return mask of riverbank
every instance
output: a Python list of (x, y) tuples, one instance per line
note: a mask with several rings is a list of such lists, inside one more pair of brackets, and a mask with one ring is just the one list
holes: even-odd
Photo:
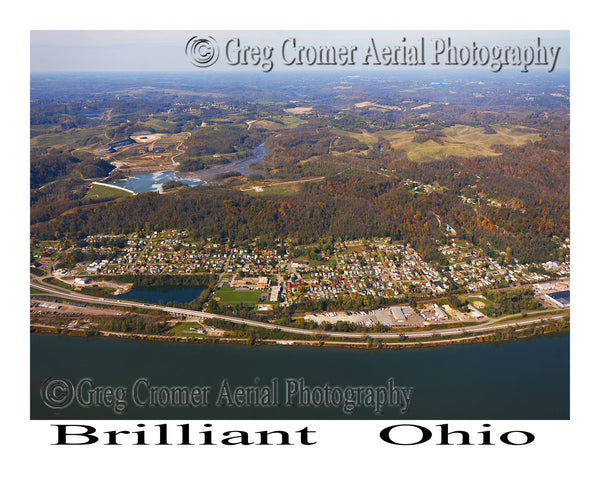
[(496, 330), (492, 333), (468, 335), (452, 338), (440, 339), (437, 334), (417, 340), (411, 340), (398, 333), (398, 340), (385, 341), (370, 337), (367, 333), (359, 342), (346, 339), (327, 340), (323, 337), (312, 340), (264, 338), (249, 336), (239, 336), (213, 335), (202, 336), (184, 335), (128, 333), (103, 330), (94, 330), (82, 328), (68, 328), (34, 323), (30, 325), (30, 334), (48, 334), (77, 337), (92, 337), (97, 336), (156, 342), (187, 343), (220, 343), (241, 344), (257, 346), (262, 345), (306, 346), (311, 347), (334, 347), (364, 349), (395, 349), (428, 348), (462, 344), (506, 342), (558, 333), (569, 333), (571, 323), (567, 321), (563, 323), (557, 322), (549, 322), (544, 325), (530, 326), (519, 328), (507, 327), (501, 330)]

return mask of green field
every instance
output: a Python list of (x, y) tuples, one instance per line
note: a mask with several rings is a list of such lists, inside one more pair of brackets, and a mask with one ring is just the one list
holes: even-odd
[[(169, 334), (176, 336), (189, 336), (193, 337), (204, 336), (204, 334), (197, 331), (198, 328), (203, 328), (197, 323), (191, 322), (182, 323), (177, 325), (169, 331)], [(195, 328), (197, 330), (191, 330), (191, 328)]]
[(38, 289), (34, 287), (30, 287), (30, 294), (39, 294), (48, 295), (48, 293), (42, 290)]
[(250, 128), (262, 128), (273, 131), (274, 130), (279, 130), (287, 127), (281, 124), (270, 120), (262, 119), (251, 124)]
[(314, 267), (322, 265), (334, 266), (338, 264), (337, 263), (334, 256), (333, 255), (328, 259), (330, 260), (323, 260), (323, 261), (312, 259), (308, 259), (309, 265), (310, 267)]
[(44, 134), (33, 137), (30, 141), (31, 148), (40, 147), (58, 147), (65, 146), (75, 148), (85, 146), (90, 147), (94, 144), (98, 144), (109, 141), (104, 135), (104, 127), (93, 127), (91, 128), (79, 128), (67, 130), (63, 132), (54, 134)]
[(139, 122), (138, 125), (142, 130), (150, 130), (156, 133), (166, 133), (164, 132), (172, 133), (176, 133), (177, 127), (174, 123), (157, 118), (153, 118), (144, 122)]
[(38, 276), (44, 276), (47, 274), (45, 270), (34, 267), (30, 267), (30, 273), (35, 275)]
[(401, 132), (406, 130), (384, 130), (372, 133), (369, 133), (365, 131), (361, 133), (353, 132), (346, 131), (336, 127), (334, 127), (329, 130), (333, 133), (337, 135), (342, 136), (352, 137), (358, 140), (371, 146), (378, 140), (378, 136), (383, 136), (388, 132)]
[(121, 197), (128, 197), (133, 195), (128, 192), (119, 189), (101, 185), (93, 184), (90, 188), (85, 198), (103, 199), (107, 199)]
[(307, 123), (307, 121), (299, 118), (295, 116), (287, 115), (283, 116), (273, 117), (273, 120), (280, 121), (284, 123), (285, 127), (292, 128), (297, 126), (301, 124)]
[(335, 133), (355, 138), (372, 146), (380, 136), (389, 141), (392, 148), (406, 151), (409, 160), (418, 162), (442, 159), (445, 156), (473, 157), (478, 156), (493, 156), (500, 155), (490, 148), (494, 145), (520, 145), (532, 141), (540, 140), (539, 134), (521, 127), (501, 126), (494, 126), (496, 134), (485, 134), (483, 128), (464, 125), (455, 125), (441, 130), (445, 136), (441, 145), (431, 140), (421, 143), (414, 142), (414, 131), (406, 129), (396, 129), (384, 130), (371, 133), (364, 132), (362, 133), (348, 132), (335, 128), (330, 130)]
[(467, 297), (467, 301), (472, 304), (477, 301), (477, 302), (481, 302), (485, 304), (486, 307), (492, 304), (489, 300), (484, 297), (480, 296), (470, 296), (472, 297)]
[(243, 193), (254, 195), (261, 195), (268, 194), (281, 196), (297, 194), (300, 190), (300, 184), (282, 184), (270, 186), (268, 184), (259, 186), (263, 191), (258, 191), (253, 188), (248, 190), (248, 187), (244, 187)]
[(258, 299), (261, 292), (257, 290), (238, 290), (235, 288), (228, 287), (224, 287), (216, 291), (213, 298), (221, 304), (248, 303), (256, 303)]

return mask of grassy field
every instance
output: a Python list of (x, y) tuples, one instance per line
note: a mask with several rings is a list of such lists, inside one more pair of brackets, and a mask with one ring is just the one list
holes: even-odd
[(274, 120), (283, 122), (285, 126), (285, 127), (292, 128), (297, 126), (301, 124), (307, 123), (307, 121), (299, 118), (295, 116), (280, 116), (278, 117), (273, 117)]
[(262, 128), (273, 131), (274, 130), (279, 130), (287, 127), (279, 123), (268, 120), (258, 120), (252, 124), (250, 128)]
[[(203, 328), (197, 323), (188, 322), (177, 325), (169, 331), (169, 334), (176, 336), (189, 336), (193, 337), (204, 336), (204, 334), (197, 331), (198, 328)], [(193, 331), (191, 328), (197, 329)]]
[(93, 144), (108, 143), (109, 140), (104, 136), (104, 131), (103, 127), (94, 127), (90, 128), (71, 129), (60, 133), (39, 135), (31, 138), (30, 143), (31, 148), (40, 147), (59, 147), (64, 146), (76, 148), (76, 147), (89, 146)]
[(546, 317), (550, 314), (564, 314), (569, 312), (569, 309), (557, 309), (545, 307), (543, 310), (533, 311), (525, 311), (515, 314), (506, 316), (492, 322), (494, 325), (513, 322), (520, 320), (530, 320), (542, 317)]
[(174, 123), (157, 118), (153, 118), (144, 122), (137, 123), (142, 130), (147, 129), (156, 132), (170, 132), (175, 133), (177, 127)]
[(370, 145), (374, 144), (378, 137), (382, 137), (390, 142), (392, 148), (405, 150), (410, 160), (420, 162), (440, 159), (445, 156), (473, 157), (478, 156), (492, 156), (499, 155), (490, 148), (497, 144), (508, 145), (518, 145), (539, 140), (539, 134), (519, 127), (503, 126), (494, 126), (496, 134), (485, 134), (483, 128), (463, 125), (457, 125), (441, 130), (445, 136), (443, 145), (441, 145), (431, 140), (422, 143), (413, 142), (414, 134), (413, 130), (399, 129), (384, 130), (372, 133), (365, 132), (361, 133), (345, 132), (336, 128), (330, 130), (341, 135), (350, 136)]
[(472, 297), (467, 297), (467, 301), (472, 304), (474, 304), (474, 302), (479, 302), (483, 303), (486, 307), (492, 304), (489, 300), (481, 296), (470, 296)]
[(455, 126), (443, 129), (443, 133), (450, 138), (453, 142), (477, 145), (484, 147), (489, 147), (495, 144), (510, 145), (519, 145), (527, 143), (529, 141), (536, 141), (540, 139), (539, 134), (531, 130), (526, 129), (522, 127), (500, 126), (494, 126), (496, 134), (485, 134), (482, 128), (473, 127), (462, 125), (455, 125)]
[(30, 287), (30, 294), (37, 294), (48, 295), (48, 292), (46, 292), (42, 290), (38, 289), (34, 287)]
[(34, 267), (30, 267), (30, 273), (39, 276), (43, 276), (47, 275), (47, 272), (45, 270), (38, 268)]
[(247, 303), (256, 303), (258, 299), (261, 292), (257, 290), (241, 290), (239, 291), (235, 288), (228, 287), (224, 287), (216, 291), (213, 298), (222, 304)]
[(308, 259), (309, 265), (310, 267), (314, 267), (324, 265), (333, 266), (337, 265), (337, 263), (334, 256), (333, 255), (328, 259), (330, 260), (326, 260), (320, 261), (321, 260)]
[(254, 195), (260, 195), (269, 194), (281, 196), (297, 194), (300, 190), (300, 185), (298, 184), (278, 185), (270, 186), (268, 184), (259, 186), (259, 192), (255, 189), (245, 190), (249, 187), (244, 187), (243, 192), (247, 194)]
[(384, 130), (372, 133), (369, 133), (365, 131), (361, 133), (353, 132), (349, 132), (336, 127), (334, 127), (329, 130), (333, 133), (342, 136), (347, 136), (352, 137), (360, 141), (372, 146), (377, 140), (379, 135), (383, 137), (385, 133), (390, 132), (401, 132), (406, 130)]
[(104, 199), (133, 196), (128, 192), (119, 189), (101, 185), (93, 184), (90, 188), (85, 198)]

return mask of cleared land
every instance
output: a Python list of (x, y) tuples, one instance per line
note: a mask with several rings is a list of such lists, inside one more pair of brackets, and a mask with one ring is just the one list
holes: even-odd
[(297, 194), (300, 190), (300, 186), (296, 184), (287, 186), (285, 185), (270, 186), (268, 185), (257, 186), (249, 188), (247, 187), (241, 190), (245, 193), (251, 195), (255, 195), (268, 194), (281, 196)]
[[(262, 128), (266, 129), (270, 131), (279, 130), (291, 126), (286, 123), (286, 126), (279, 123), (269, 120), (263, 119), (253, 122), (250, 128)], [(291, 124), (293, 122), (287, 122)]]
[(297, 126), (301, 124), (307, 123), (307, 121), (294, 116), (280, 116), (278, 117), (273, 117), (272, 120), (279, 121), (283, 122), (284, 126), (290, 128), (296, 127)]
[(300, 190), (300, 184), (308, 182), (319, 181), (323, 180), (325, 177), (318, 177), (314, 178), (310, 178), (299, 180), (284, 182), (264, 182), (260, 184), (241, 188), (241, 191), (251, 194), (260, 194), (264, 193), (280, 195), (292, 195), (298, 193)]
[(72, 129), (59, 133), (42, 134), (31, 138), (30, 143), (31, 148), (38, 148), (36, 147), (46, 148), (50, 147), (57, 148), (61, 147), (72, 148), (76, 148), (85, 146), (90, 148), (95, 145), (109, 142), (104, 135), (104, 127), (94, 127), (92, 128), (78, 128)]
[(222, 304), (247, 303), (256, 303), (258, 299), (261, 292), (257, 290), (244, 290), (228, 287), (223, 288), (215, 292), (214, 296), (215, 300), (218, 298), (218, 302)]
[(348, 132), (338, 129), (332, 129), (335, 133), (356, 138), (362, 142), (372, 145), (381, 137), (389, 141), (392, 148), (406, 151), (409, 160), (418, 162), (436, 160), (449, 156), (471, 157), (478, 156), (493, 156), (500, 155), (490, 148), (494, 145), (521, 145), (531, 141), (536, 141), (540, 139), (540, 135), (536, 132), (519, 127), (507, 126), (493, 126), (497, 133), (491, 134), (485, 134), (483, 128), (464, 125), (457, 125), (442, 129), (444, 136), (442, 145), (431, 140), (421, 143), (413, 142), (415, 134), (412, 130), (400, 129), (383, 130), (371, 133), (365, 132), (360, 133)]
[(132, 194), (123, 190), (106, 186), (101, 185), (93, 184), (90, 188), (85, 198), (104, 199), (108, 198), (125, 197), (131, 196)]
[(181, 133), (171, 134), (162, 133), (142, 135), (131, 137), (136, 143), (121, 149), (116, 153), (112, 154), (109, 160), (112, 164), (121, 168), (126, 173), (156, 169), (173, 166), (172, 157), (177, 156), (183, 152), (176, 147), (183, 142), (184, 142), (188, 135), (185, 131)]
[(159, 139), (165, 135), (163, 134), (149, 134), (145, 135), (131, 135), (133, 136), (129, 137), (137, 143), (147, 143), (155, 141)]
[(143, 122), (138, 122), (137, 127), (139, 125), (140, 131), (145, 130), (150, 130), (156, 132), (167, 132), (173, 133), (177, 128), (176, 124), (172, 122), (163, 120), (159, 118), (152, 118)]
[(295, 108), (291, 108), (285, 109), (285, 112), (293, 114), (304, 114), (309, 113), (312, 111), (313, 107), (293, 107)]

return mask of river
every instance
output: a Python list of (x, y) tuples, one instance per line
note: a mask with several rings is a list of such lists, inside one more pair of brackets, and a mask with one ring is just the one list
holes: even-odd
[(201, 178), (207, 181), (209, 181), (213, 179), (215, 175), (232, 171), (238, 172), (245, 176), (255, 173), (264, 175), (264, 171), (251, 169), (250, 165), (254, 163), (262, 163), (263, 159), (266, 155), (266, 151), (263, 143), (252, 149), (250, 156), (244, 159), (221, 165), (218, 165), (205, 170), (198, 171), (193, 173), (194, 178)]
[[(422, 349), (368, 351), (355, 349), (319, 348), (291, 346), (272, 346), (250, 347), (241, 345), (147, 342), (110, 338), (78, 338), (31, 334), (31, 418), (36, 419), (120, 419), (394, 419), (569, 419), (569, 334), (556, 334), (511, 342), (459, 345)], [(231, 387), (256, 385), (255, 378), (260, 385), (266, 385), (278, 378), (281, 390), (286, 378), (305, 379), (307, 386), (381, 386), (393, 377), (396, 385), (415, 387), (410, 407), (404, 415), (395, 407), (386, 408), (377, 416), (370, 407), (363, 407), (348, 416), (338, 407), (281, 407), (257, 406), (250, 408), (215, 406), (216, 395), (226, 378)], [(210, 386), (213, 392), (207, 407), (140, 407), (129, 401), (125, 413), (116, 413), (109, 406), (85, 408), (74, 403), (64, 409), (51, 409), (41, 402), (40, 386), (50, 377), (69, 379), (73, 385), (86, 377), (94, 380), (96, 386), (121, 386), (130, 393), (136, 379), (147, 378), (153, 386)]]

